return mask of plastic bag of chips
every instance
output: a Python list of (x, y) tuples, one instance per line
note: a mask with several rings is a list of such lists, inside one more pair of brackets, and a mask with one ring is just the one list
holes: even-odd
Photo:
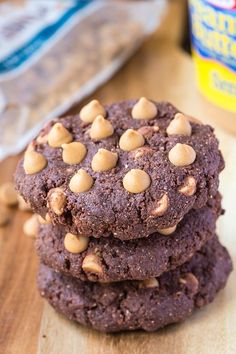
[(74, 104), (93, 92), (100, 85), (109, 79), (140, 44), (146, 36), (158, 26), (165, 6), (165, 0), (141, 1), (117, 1), (41, 0), (27, 0), (17, 5), (9, 3), (0, 4), (0, 139), (0, 159), (13, 154), (19, 153), (35, 135), (46, 121), (64, 113)]

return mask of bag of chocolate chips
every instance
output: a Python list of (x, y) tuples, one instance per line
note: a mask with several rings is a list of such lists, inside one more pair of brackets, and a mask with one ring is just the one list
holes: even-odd
[(141, 43), (143, 39), (157, 27), (165, 6), (165, 0), (136, 1), (56, 0), (27, 0), (16, 3), (0, 3), (0, 159), (20, 152), (37, 133), (45, 122), (65, 112), (74, 104), (93, 92), (100, 85), (110, 78)]

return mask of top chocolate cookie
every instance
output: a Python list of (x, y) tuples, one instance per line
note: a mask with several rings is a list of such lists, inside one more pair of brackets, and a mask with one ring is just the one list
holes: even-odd
[(18, 166), (15, 177), (17, 189), (34, 211), (44, 217), (48, 213), (53, 223), (65, 225), (71, 233), (97, 237), (112, 234), (119, 239), (131, 239), (148, 236), (155, 231), (175, 226), (191, 208), (199, 208), (205, 205), (208, 199), (216, 194), (218, 187), (218, 176), (224, 165), (223, 159), (218, 147), (218, 142), (211, 127), (181, 113), (169, 103), (163, 102), (157, 103), (144, 98), (137, 100), (128, 100), (105, 106), (94, 100), (84, 107), (78, 115), (58, 119), (49, 123), (29, 146)]

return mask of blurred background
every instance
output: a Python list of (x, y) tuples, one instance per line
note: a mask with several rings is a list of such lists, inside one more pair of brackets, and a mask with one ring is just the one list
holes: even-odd
[[(40, 353), (45, 351), (43, 339), (38, 345), (38, 336), (49, 330), (48, 323), (40, 321), (43, 315), (43, 305), (33, 286), (37, 263), (31, 242), (27, 242), (25, 235), (34, 238), (35, 223), (31, 220), (30, 226), (22, 226), (31, 216), (30, 209), (16, 193), (13, 184), (13, 174), (18, 160), (27, 144), (32, 140), (47, 121), (57, 116), (78, 113), (82, 106), (94, 97), (104, 104), (123, 99), (145, 96), (151, 99), (170, 101), (184, 112), (214, 126), (228, 167), (222, 174), (221, 190), (224, 194), (224, 205), (229, 210), (219, 225), (219, 229), (229, 247), (232, 240), (232, 230), (236, 230), (234, 223), (236, 216), (234, 201), (236, 194), (235, 182), (236, 140), (234, 136), (236, 129), (236, 0), (160, 0), (132, 1), (28, 0), (0, 1), (0, 254), (1, 258), (0, 277), (0, 298), (3, 304), (0, 308), (1, 346), (0, 353), (13, 353), (32, 353), (40, 344)], [(28, 308), (33, 306), (35, 311), (29, 315)], [(65, 324), (63, 330), (71, 337)], [(149, 337), (154, 345), (156, 339)]]
[(136, 51), (142, 42), (160, 26), (167, 4), (165, 0), (151, 1), (95, 1), (87, 0), (81, 1), (67, 0), (58, 1), (33, 0), (15, 2), (17, 6), (10, 3), (4, 3), (1, 7), (1, 53), (0, 75), (1, 88), (0, 97), (1, 129), (5, 131), (0, 147), (0, 157), (2, 158), (20, 151), (46, 121), (64, 113), (74, 105), (93, 92), (99, 86), (108, 81)]
[[(212, 104), (208, 108), (215, 120), (236, 133), (234, 118), (236, 113), (235, 44), (235, 0), (228, 0), (221, 2), (217, 0), (156, 0), (140, 1), (42, 0), (1, 1), (0, 15), (0, 129), (3, 133), (0, 142), (0, 159), (19, 153), (36, 134), (45, 122), (59, 115), (65, 114), (98, 88), (106, 83), (131, 58), (139, 58), (138, 48), (145, 42), (152, 53), (147, 53), (144, 69), (141, 62), (139, 71), (147, 75), (154, 70), (152, 59), (155, 60), (155, 68), (167, 76), (165, 81), (169, 80), (170, 72), (166, 72), (158, 55), (165, 45), (169, 45), (171, 50), (178, 47), (180, 52), (190, 56), (192, 38), (193, 62), (195, 66), (195, 76), (191, 83), (193, 87), (198, 86), (200, 92)], [(149, 95), (155, 98), (162, 98), (162, 89), (157, 84)], [(116, 94), (111, 100), (128, 97), (117, 85)], [(152, 81), (156, 78), (160, 84), (160, 78), (156, 72), (152, 76)], [(143, 94), (150, 84), (140, 86)], [(227, 120), (218, 119), (219, 114), (227, 115)], [(134, 97), (137, 92), (129, 90), (128, 96)], [(166, 55), (166, 66), (173, 59)], [(127, 69), (128, 75), (132, 71)]]

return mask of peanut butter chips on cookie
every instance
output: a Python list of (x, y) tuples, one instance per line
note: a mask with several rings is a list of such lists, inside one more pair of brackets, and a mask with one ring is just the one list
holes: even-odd
[(48, 202), (47, 204), (50, 210), (52, 211), (58, 216), (62, 215), (64, 211), (64, 208), (66, 204), (66, 197), (64, 191), (60, 188), (53, 188), (55, 189), (51, 189), (48, 194)]
[(91, 164), (93, 171), (98, 172), (102, 172), (107, 171), (113, 169), (116, 165), (118, 158), (118, 154), (116, 153), (114, 153), (105, 149), (99, 149), (97, 153), (94, 156)]
[(83, 122), (88, 123), (92, 123), (95, 119), (97, 116), (101, 115), (105, 117), (106, 116), (106, 112), (104, 107), (96, 100), (92, 100), (92, 101), (82, 108), (80, 112), (80, 118)]
[(89, 190), (92, 186), (94, 182), (93, 179), (85, 170), (81, 169), (71, 178), (71, 179), (69, 183), (69, 187), (72, 192), (77, 193), (85, 192)]
[(191, 134), (192, 130), (191, 125), (187, 117), (180, 113), (177, 113), (174, 118), (170, 123), (166, 130), (167, 134), (170, 135), (182, 135), (191, 136)]
[(97, 116), (92, 124), (90, 131), (90, 135), (91, 139), (96, 140), (101, 140), (106, 138), (112, 135), (114, 131), (112, 124), (101, 115), (100, 115), (98, 116)]
[(47, 163), (47, 161), (45, 157), (41, 154), (35, 151), (31, 150), (27, 150), (25, 153), (24, 159), (24, 163), (23, 164), (25, 173), (30, 175), (33, 174), (37, 173), (41, 171), (46, 167)]
[(191, 164), (195, 161), (196, 157), (196, 153), (194, 149), (190, 146), (186, 144), (183, 144), (177, 143), (169, 152), (168, 156), (171, 163), (176, 166), (186, 166)]
[(120, 148), (125, 151), (131, 151), (143, 146), (145, 144), (145, 140), (142, 134), (132, 129), (129, 129), (125, 131), (120, 138), (119, 143)]
[(57, 147), (61, 147), (62, 144), (70, 143), (72, 140), (72, 136), (66, 128), (60, 123), (56, 123), (51, 129), (48, 135), (48, 142), (49, 146), (56, 148)]
[(78, 236), (70, 233), (68, 233), (65, 235), (64, 242), (64, 246), (67, 251), (71, 253), (76, 253), (74, 254), (80, 253), (86, 250), (88, 246), (89, 240), (89, 238), (81, 235)]
[(150, 179), (149, 175), (146, 172), (139, 169), (132, 169), (126, 174), (123, 180), (123, 185), (126, 190), (131, 193), (140, 193), (146, 190), (149, 186), (151, 182)]
[(134, 119), (149, 120), (155, 118), (157, 114), (157, 109), (156, 105), (152, 102), (148, 100), (144, 97), (143, 97), (133, 106), (132, 111), (132, 116)]
[(62, 144), (62, 150), (63, 148), (62, 157), (64, 162), (68, 164), (78, 164), (85, 158), (87, 151), (85, 145), (79, 142), (71, 142), (73, 143)]
[(47, 125), (26, 151), (24, 158), (19, 164), (16, 174), (16, 184), (19, 191), (37, 213), (44, 217), (48, 212), (54, 224), (64, 224), (70, 234), (100, 237), (112, 234), (121, 239), (131, 239), (139, 237), (145, 237), (159, 229), (164, 235), (170, 233), (184, 215), (192, 208), (200, 208), (217, 193), (219, 172), (223, 169), (223, 160), (211, 127), (197, 122), (181, 113), (172, 105), (164, 102), (158, 103), (143, 97), (137, 100), (128, 100), (105, 106), (97, 100), (92, 101), (82, 108), (80, 114), (55, 120)]

